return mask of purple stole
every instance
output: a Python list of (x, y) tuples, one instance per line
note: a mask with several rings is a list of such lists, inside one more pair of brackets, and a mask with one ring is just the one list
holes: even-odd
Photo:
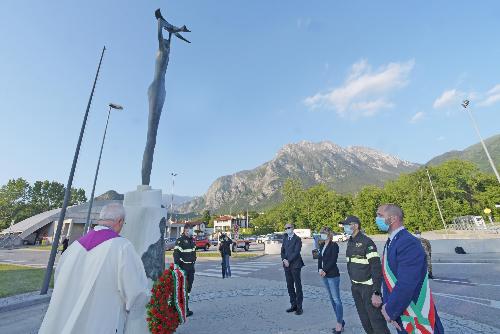
[(89, 231), (86, 235), (82, 237), (77, 240), (87, 251), (91, 251), (94, 248), (106, 241), (118, 237), (120, 237), (118, 233), (110, 229), (106, 228), (98, 231), (94, 230)]

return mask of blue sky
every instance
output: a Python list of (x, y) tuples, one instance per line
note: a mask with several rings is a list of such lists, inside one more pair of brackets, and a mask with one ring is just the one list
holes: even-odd
[(107, 47), (86, 130), (74, 183), (89, 194), (109, 102), (121, 103), (126, 110), (112, 114), (96, 194), (112, 189), (122, 192), (133, 190), (140, 182), (140, 171), (147, 130), (147, 89), (152, 80), (157, 46), (154, 10), (159, 7), (170, 22), (177, 25), (186, 24), (193, 32), (184, 34), (193, 44), (174, 39), (167, 76), (167, 95), (158, 135), (151, 185), (170, 193), (171, 171), (178, 172), (175, 193), (200, 196), (217, 177), (253, 168), (273, 158), (278, 149), (289, 142), (330, 140), (342, 146), (361, 145), (375, 148), (413, 162), (424, 163), (436, 155), (455, 149), (462, 149), (478, 141), (469, 120), (460, 108), (460, 101), (468, 96), (483, 137), (500, 133), (500, 38), (499, 4), (495, 1), (427, 1), (423, 2), (379, 1), (204, 1), (23, 1), (5, 0), (0, 3), (0, 28), (2, 44), (0, 55), (0, 184), (11, 178), (23, 177), (31, 181), (47, 179), (66, 183), (80, 127), (102, 46)]

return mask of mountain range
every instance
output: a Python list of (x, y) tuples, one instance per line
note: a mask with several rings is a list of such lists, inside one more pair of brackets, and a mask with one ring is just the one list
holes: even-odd
[[(281, 148), (273, 159), (251, 170), (240, 171), (234, 174), (220, 177), (215, 180), (204, 195), (193, 199), (177, 206), (177, 211), (181, 213), (198, 212), (207, 209), (213, 212), (234, 212), (242, 209), (263, 210), (272, 206), (281, 200), (281, 189), (285, 181), (290, 178), (298, 178), (306, 188), (318, 184), (324, 184), (340, 193), (353, 193), (368, 185), (376, 185), (381, 186), (387, 181), (397, 178), (400, 174), (414, 171), (419, 168), (420, 164), (402, 160), (394, 156), (366, 147), (352, 146), (344, 148), (331, 142), (327, 141), (316, 143), (303, 141), (298, 143), (288, 144)], [(430, 160), (427, 164), (438, 165), (453, 158), (475, 162), (482, 171), (493, 173), (481, 144), (477, 143), (461, 151), (451, 151), (438, 156)], [(500, 134), (489, 138), (485, 141), (493, 160), (500, 165)]]

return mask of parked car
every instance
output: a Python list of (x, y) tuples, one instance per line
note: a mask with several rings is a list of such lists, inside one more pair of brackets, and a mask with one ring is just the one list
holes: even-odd
[(197, 236), (195, 239), (196, 248), (199, 249), (203, 249), (206, 251), (208, 251), (211, 245), (211, 243), (207, 236)]
[(245, 240), (247, 240), (251, 242), (256, 242), (257, 238), (256, 236), (248, 236), (250, 237), (246, 237)]
[(165, 238), (165, 250), (173, 250), (175, 246), (176, 238)]
[(270, 238), (271, 234), (266, 234), (268, 235), (261, 235), (258, 237), (257, 238), (257, 243), (265, 243)]
[(250, 241), (241, 239), (237, 239), (239, 240), (233, 240), (232, 249), (233, 252), (235, 252), (237, 248), (242, 248), (246, 251), (249, 251), (250, 245)]

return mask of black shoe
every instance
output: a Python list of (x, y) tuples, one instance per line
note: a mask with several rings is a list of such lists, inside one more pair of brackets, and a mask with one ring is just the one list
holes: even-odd
[(293, 306), (285, 311), (288, 313), (289, 313), (297, 311), (297, 306)]
[(296, 315), (302, 315), (303, 313), (303, 309), (302, 308), (298, 308), (295, 312)]
[(189, 310), (188, 310), (186, 314), (186, 317), (189, 317), (193, 315), (193, 312)]
[(432, 273), (433, 272), (429, 272), (428, 277), (430, 279), (434, 279), (434, 277)]
[(336, 328), (333, 328), (332, 331), (334, 334), (342, 334), (342, 333), (344, 330), (345, 325), (345, 321), (343, 319), (342, 324), (342, 329), (339, 331), (336, 330)]

